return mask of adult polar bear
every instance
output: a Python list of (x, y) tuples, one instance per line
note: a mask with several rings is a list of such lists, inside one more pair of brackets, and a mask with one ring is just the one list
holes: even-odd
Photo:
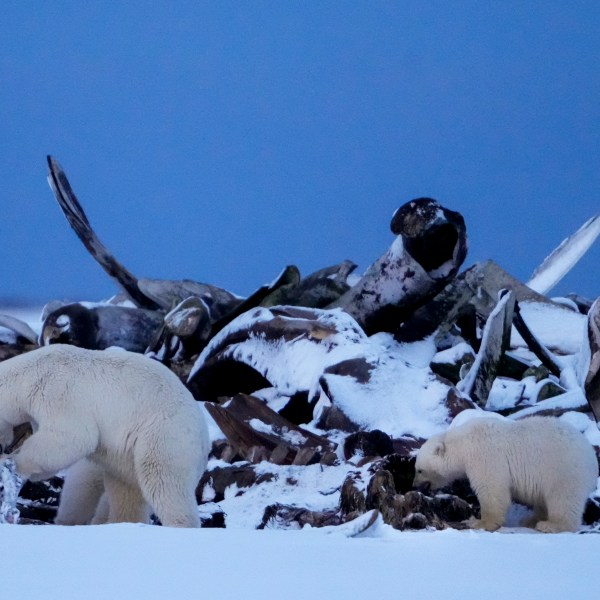
[(569, 424), (552, 417), (531, 417), (516, 421), (494, 415), (472, 419), (431, 438), (419, 450), (416, 460), (414, 486), (430, 484), (433, 489), (442, 487), (457, 479), (467, 477), (480, 503), (481, 519), (469, 523), (474, 527), (493, 531), (502, 526), (512, 500), (533, 507), (533, 516), (523, 525), (532, 526), (543, 532), (576, 531), (580, 526), (586, 501), (590, 493), (595, 489), (598, 475), (598, 463), (592, 446), (582, 434)]
[[(34, 432), (11, 457), (21, 475), (32, 480), (41, 480), (73, 465), (76, 485), (66, 485), (64, 502), (70, 515), (62, 521), (76, 523), (76, 514), (93, 514), (104, 491), (107, 502), (107, 513), (95, 522), (148, 522), (151, 508), (165, 526), (196, 527), (200, 526), (194, 489), (206, 467), (209, 443), (206, 423), (194, 398), (174, 374), (163, 365), (142, 355), (118, 349), (98, 351), (57, 344), (31, 351), (0, 363), (0, 443), (4, 447), (12, 441), (12, 427), (30, 421)], [(99, 476), (103, 476), (103, 485), (98, 485)]]

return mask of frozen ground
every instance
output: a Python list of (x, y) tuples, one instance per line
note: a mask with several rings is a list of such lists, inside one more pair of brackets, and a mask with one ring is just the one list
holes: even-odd
[(1, 526), (3, 551), (1, 590), (3, 598), (100, 599), (133, 598), (137, 599), (204, 598), (258, 600), (273, 597), (286, 599), (387, 598), (479, 600), (483, 599), (589, 599), (597, 597), (599, 589), (597, 564), (600, 553), (600, 535), (492, 533), (447, 530), (440, 532), (399, 532), (381, 524), (373, 526), (371, 537), (347, 538), (341, 530), (317, 529), (291, 531), (232, 529), (177, 530), (150, 526), (125, 524), (66, 528), (47, 526)]

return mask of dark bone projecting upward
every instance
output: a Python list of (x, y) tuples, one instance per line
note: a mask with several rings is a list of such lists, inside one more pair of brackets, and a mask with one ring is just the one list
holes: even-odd
[(140, 307), (154, 310), (160, 308), (156, 302), (141, 292), (137, 284), (137, 278), (132, 274), (120, 263), (116, 260), (95, 234), (66, 176), (59, 163), (52, 156), (48, 156), (49, 173), (48, 181), (62, 210), (70, 225), (89, 252), (111, 278), (116, 281), (135, 304)]

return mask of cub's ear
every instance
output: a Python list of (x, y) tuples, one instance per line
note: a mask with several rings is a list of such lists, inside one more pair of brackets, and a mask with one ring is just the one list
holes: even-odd
[(444, 442), (439, 441), (435, 446), (433, 452), (435, 456), (440, 456), (440, 457), (444, 455), (446, 450)]

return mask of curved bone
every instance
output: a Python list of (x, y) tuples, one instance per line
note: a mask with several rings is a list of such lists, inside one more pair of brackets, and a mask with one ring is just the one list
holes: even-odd
[(555, 287), (566, 274), (573, 268), (594, 242), (600, 233), (600, 214), (590, 219), (578, 230), (559, 245), (542, 263), (534, 272), (526, 285), (540, 294), (545, 294)]
[(600, 422), (600, 297), (593, 304), (588, 314), (587, 331), (590, 356), (589, 366), (584, 385), (585, 394), (593, 414), (596, 422)]
[(37, 343), (37, 335), (28, 324), (17, 318), (9, 315), (1, 314), (0, 317), (0, 327), (4, 327), (14, 332), (18, 336), (33, 344)]
[(99, 239), (93, 230), (66, 176), (59, 163), (52, 156), (48, 156), (49, 173), (48, 182), (67, 220), (79, 238), (92, 256), (112, 279), (116, 281), (134, 303), (143, 308), (155, 309), (159, 306), (140, 291), (137, 285), (137, 278), (126, 269), (122, 264), (117, 261)]

